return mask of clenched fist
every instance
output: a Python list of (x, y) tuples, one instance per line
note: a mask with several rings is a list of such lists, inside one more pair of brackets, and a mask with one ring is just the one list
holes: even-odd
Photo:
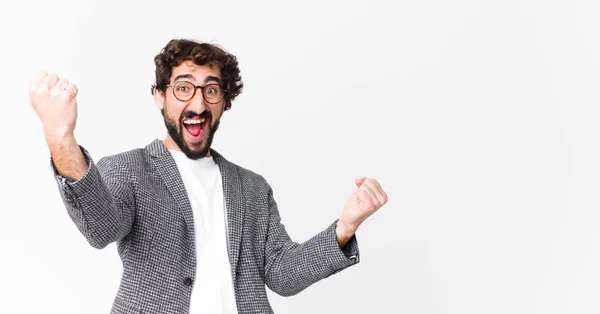
[(338, 242), (342, 248), (355, 232), (360, 224), (381, 207), (387, 203), (388, 199), (387, 195), (379, 183), (375, 179), (365, 178), (360, 178), (355, 181), (358, 188), (351, 196), (346, 203), (341, 216), (337, 223), (336, 232)]
[(44, 131), (46, 138), (59, 138), (67, 136), (73, 133), (75, 128), (77, 116), (77, 102), (76, 98), (78, 91), (76, 85), (70, 84), (68, 80), (59, 78), (56, 74), (49, 74), (45, 72), (41, 72), (32, 81), (30, 87), (30, 103), (39, 117), (43, 126)]

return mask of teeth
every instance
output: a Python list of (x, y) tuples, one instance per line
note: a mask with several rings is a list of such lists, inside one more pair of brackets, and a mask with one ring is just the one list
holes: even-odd
[(197, 124), (205, 122), (205, 119), (196, 119), (194, 120), (187, 120), (182, 123), (186, 124)]

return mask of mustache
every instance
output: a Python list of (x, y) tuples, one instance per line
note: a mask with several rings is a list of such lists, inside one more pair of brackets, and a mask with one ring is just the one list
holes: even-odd
[(205, 111), (201, 113), (200, 114), (192, 111), (186, 111), (184, 112), (183, 112), (180, 118), (180, 121), (183, 121), (183, 119), (191, 119), (196, 118), (203, 119), (211, 119), (212, 117), (212, 115), (209, 111)]

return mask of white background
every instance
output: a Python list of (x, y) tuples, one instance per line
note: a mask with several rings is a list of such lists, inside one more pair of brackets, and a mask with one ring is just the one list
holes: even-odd
[(270, 293), (271, 304), (278, 313), (600, 313), (600, 215), (599, 112), (600, 90), (600, 7), (598, 1), (380, 1), (87, 1), (14, 1), (0, 9), (2, 118), (0, 241), (0, 313), (109, 313), (120, 280), (121, 266), (114, 243), (102, 251), (90, 247), (65, 212), (49, 167), (49, 157), (38, 118), (28, 102), (28, 83), (39, 70), (52, 71), (80, 86), (77, 138), (96, 158), (144, 146), (167, 133), (150, 93), (154, 72), (153, 58), (170, 38), (189, 38), (216, 43), (238, 56), (246, 89), (224, 116), (213, 146), (230, 160), (264, 175), (272, 186), (285, 224), (293, 239), (304, 242), (338, 217), (357, 176), (378, 178), (390, 197), (389, 203), (367, 221), (358, 232), (362, 262), (287, 299)]

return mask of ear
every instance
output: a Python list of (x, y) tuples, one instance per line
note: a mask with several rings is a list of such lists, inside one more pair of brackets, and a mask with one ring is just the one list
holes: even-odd
[(154, 86), (153, 93), (154, 99), (157, 106), (160, 110), (164, 109), (164, 106), (165, 98), (164, 94), (155, 87)]
[(228, 106), (227, 102), (228, 102), (226, 98), (222, 100), (224, 101), (223, 102), (221, 108), (221, 115), (226, 111), (227, 111), (231, 108), (227, 108)]

